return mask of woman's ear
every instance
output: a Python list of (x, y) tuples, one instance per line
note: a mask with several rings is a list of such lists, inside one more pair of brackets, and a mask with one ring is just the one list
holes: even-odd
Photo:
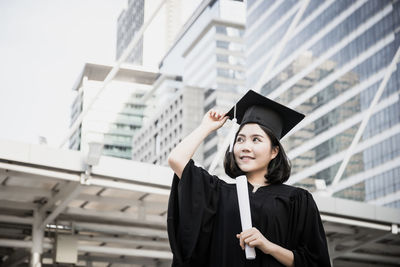
[(273, 148), (272, 146), (271, 153), (271, 160), (272, 160), (278, 155), (279, 151), (279, 146), (274, 146)]

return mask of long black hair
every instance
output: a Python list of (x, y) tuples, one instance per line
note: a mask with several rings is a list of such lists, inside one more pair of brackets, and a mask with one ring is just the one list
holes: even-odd
[[(270, 161), (267, 167), (267, 172), (265, 176), (266, 179), (269, 184), (276, 184), (283, 183), (287, 181), (290, 175), (291, 171), (291, 164), (280, 142), (269, 129), (263, 126), (258, 124), (262, 130), (266, 133), (270, 140), (272, 149), (277, 148), (277, 146), (279, 150), (276, 157)], [(240, 169), (235, 160), (233, 151), (229, 153), (229, 147), (225, 154), (224, 163), (224, 167), (226, 174), (232, 178), (235, 178), (241, 175), (245, 175), (245, 173)], [(240, 126), (240, 127), (235, 136), (235, 143), (238, 134), (245, 124)]]

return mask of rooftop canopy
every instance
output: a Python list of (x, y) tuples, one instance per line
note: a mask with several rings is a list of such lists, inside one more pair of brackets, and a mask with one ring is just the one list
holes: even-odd
[[(39, 262), (42, 257), (42, 266), (52, 266), (54, 261), (69, 262), (76, 260), (76, 266), (106, 266), (113, 263), (124, 264), (136, 264), (140, 266), (170, 266), (172, 256), (169, 246), (166, 229), (166, 215), (169, 190), (173, 175), (172, 170), (166, 167), (127, 160), (102, 156), (96, 166), (88, 166), (84, 155), (78, 151), (63, 150), (41, 145), (29, 144), (0, 140), (0, 265), (5, 266), (28, 266), (30, 260)], [(322, 217), (329, 245), (330, 255), (334, 266), (397, 266), (400, 261), (400, 237), (398, 229), (400, 222), (400, 210), (342, 199), (314, 195)]]

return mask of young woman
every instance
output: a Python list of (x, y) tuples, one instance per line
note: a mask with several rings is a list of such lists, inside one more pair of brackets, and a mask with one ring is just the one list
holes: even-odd
[[(214, 110), (207, 112), (199, 126), (171, 151), (168, 162), (175, 173), (172, 186), (168, 210), (168, 231), (173, 258), (173, 266), (269, 266), (323, 267), (330, 266), (330, 262), (324, 230), (317, 207), (310, 193), (303, 189), (282, 184), (290, 177), (290, 165), (279, 139), (300, 121), (304, 116), (250, 90), (236, 105), (237, 110), (224, 114)], [(204, 169), (195, 165), (191, 158), (200, 144), (209, 134), (223, 126), (228, 118), (233, 118), (234, 111), (240, 127), (236, 134), (232, 154), (228, 149), (224, 161), (225, 173), (234, 178), (240, 175), (246, 175), (248, 181), (250, 205), (253, 228), (242, 232), (235, 184), (229, 184), (210, 174)], [(245, 244), (256, 248), (256, 259), (247, 261), (243, 249)]]

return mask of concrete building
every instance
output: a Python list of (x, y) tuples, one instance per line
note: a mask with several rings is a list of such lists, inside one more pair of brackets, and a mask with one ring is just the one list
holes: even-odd
[[(200, 88), (186, 86), (177, 89), (173, 94), (158, 106), (157, 112), (150, 117), (148, 122), (135, 134), (132, 144), (132, 159), (138, 161), (167, 166), (167, 158), (171, 150), (200, 123), (203, 116), (202, 112), (204, 103), (204, 89)], [(202, 146), (200, 146), (194, 157), (195, 160), (202, 162), (203, 160)]]
[[(380, 99), (373, 111), (359, 142), (355, 147), (341, 178), (334, 179), (344, 158), (377, 91), (400, 44), (400, 1), (330, 1), (309, 1), (297, 24), (294, 20), (305, 1), (284, 1), (248, 0), (247, 5), (246, 35), (247, 83), (249, 89), (261, 82), (262, 86), (261, 93), (306, 114), (306, 119), (282, 141), (293, 164), (293, 171), (289, 182), (316, 190), (315, 183), (326, 182), (328, 194), (340, 197), (400, 208), (400, 106), (399, 97), (400, 77), (399, 66), (393, 71)], [(278, 52), (278, 59), (268, 73), (263, 73)], [(286, 35), (288, 42), (283, 44), (282, 39)]]
[[(96, 101), (84, 118), (79, 128), (71, 135), (69, 149), (87, 151), (89, 142), (98, 142), (104, 144), (103, 153), (105, 155), (129, 159), (131, 158), (132, 137), (138, 129), (142, 126), (146, 105), (140, 100), (146, 92), (150, 90), (152, 85), (159, 75), (158, 73), (142, 67), (136, 67), (125, 65), (120, 69), (114, 78), (97, 98)], [(105, 78), (112, 68), (112, 66), (89, 63), (86, 63), (73, 89), (76, 91), (76, 97), (72, 106), (71, 125), (95, 97), (102, 86)]]

